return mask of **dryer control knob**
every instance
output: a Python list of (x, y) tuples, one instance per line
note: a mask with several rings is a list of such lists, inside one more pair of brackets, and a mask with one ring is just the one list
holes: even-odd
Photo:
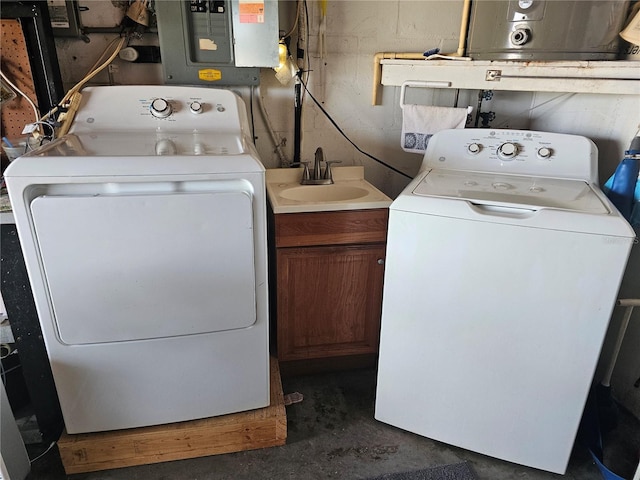
[(498, 147), (497, 152), (499, 157), (503, 159), (508, 160), (513, 159), (518, 153), (518, 148), (516, 144), (511, 142), (505, 142)]
[(481, 145), (477, 143), (472, 143), (468, 145), (467, 149), (468, 153), (472, 154), (473, 155), (478, 154), (481, 150)]
[(194, 114), (201, 114), (203, 111), (203, 105), (202, 103), (197, 101), (193, 101), (189, 106), (190, 112)]
[(538, 157), (542, 159), (549, 159), (552, 153), (551, 149), (546, 147), (541, 147), (537, 152)]
[(152, 115), (158, 118), (166, 118), (172, 114), (172, 109), (171, 105), (167, 100), (160, 98), (155, 98), (151, 103), (150, 107), (150, 111)]

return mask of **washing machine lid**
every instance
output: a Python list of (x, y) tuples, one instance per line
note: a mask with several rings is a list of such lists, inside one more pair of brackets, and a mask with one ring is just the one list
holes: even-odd
[(464, 220), (509, 224), (514, 226), (623, 237), (627, 239), (635, 238), (635, 232), (598, 187), (585, 181), (538, 177), (534, 177), (433, 169), (422, 173), (412, 181), (390, 206), (390, 222), (394, 211), (402, 211), (414, 214), (434, 215)]
[(414, 195), (443, 197), (467, 200), (475, 204), (536, 210), (547, 208), (599, 214), (608, 214), (610, 210), (587, 182), (579, 180), (575, 180), (509, 175), (501, 175), (463, 171), (433, 169), (413, 190)]

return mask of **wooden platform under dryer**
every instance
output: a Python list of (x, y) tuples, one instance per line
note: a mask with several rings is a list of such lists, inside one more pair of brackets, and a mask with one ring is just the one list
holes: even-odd
[(286, 444), (287, 430), (286, 415), (278, 360), (272, 357), (270, 361), (270, 389), (271, 401), (270, 406), (260, 409), (215, 417), (171, 424), (116, 431), (71, 435), (64, 432), (57, 443), (66, 474), (72, 474), (215, 455), (282, 445)]

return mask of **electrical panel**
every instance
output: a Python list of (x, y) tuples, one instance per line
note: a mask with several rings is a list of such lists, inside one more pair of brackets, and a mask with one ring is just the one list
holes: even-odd
[(173, 84), (240, 85), (257, 85), (259, 81), (259, 67), (275, 67), (279, 64), (278, 51), (279, 32), (278, 27), (278, 0), (190, 0), (186, 1), (156, 1), (155, 7), (165, 83)]
[(61, 37), (83, 37), (80, 15), (80, 8), (77, 0), (47, 0), (47, 5), (54, 36)]

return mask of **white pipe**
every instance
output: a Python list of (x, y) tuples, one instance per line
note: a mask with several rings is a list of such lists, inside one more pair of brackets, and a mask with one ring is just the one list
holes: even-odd
[(620, 299), (615, 303), (619, 306), (630, 307), (630, 306), (635, 307), (640, 307), (640, 299)]
[(381, 84), (382, 68), (380, 61), (383, 59), (404, 59), (417, 60), (424, 59), (423, 53), (401, 53), (391, 52), (387, 53), (383, 52), (379, 52), (374, 55), (373, 89), (372, 94), (372, 105), (379, 105), (380, 103), (379, 92)]
[(459, 43), (458, 48), (456, 55), (461, 57), (465, 56), (465, 51), (466, 37), (468, 28), (470, 13), (471, 4), (471, 0), (464, 0), (461, 22)]

